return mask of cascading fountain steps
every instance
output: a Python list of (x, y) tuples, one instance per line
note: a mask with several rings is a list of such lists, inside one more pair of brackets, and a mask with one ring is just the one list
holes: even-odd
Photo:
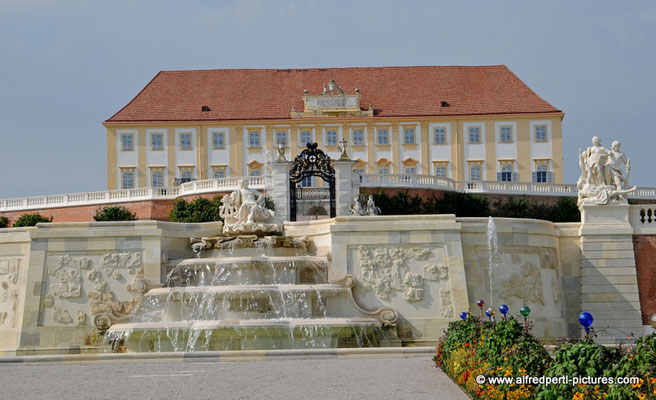
[[(243, 210), (234, 214), (245, 218), (256, 215), (255, 223), (239, 225), (225, 212), (224, 236), (196, 239), (191, 238), (191, 246), (197, 257), (178, 261), (168, 274), (164, 287), (151, 289), (144, 294), (138, 307), (130, 316), (130, 321), (111, 325), (105, 334), (105, 339), (112, 351), (142, 352), (155, 351), (186, 351), (360, 347), (398, 345), (398, 340), (387, 328), (395, 326), (398, 314), (388, 307), (371, 311), (361, 308), (353, 297), (354, 279), (348, 275), (340, 282), (328, 283), (327, 278), (328, 260), (324, 257), (315, 257), (307, 254), (308, 243), (305, 238), (261, 234), (276, 230), (268, 210), (244, 211), (242, 205), (224, 204), (224, 209)], [(245, 201), (251, 189), (243, 188), (244, 194), (227, 196), (229, 202), (239, 198)], [(234, 232), (243, 232), (249, 228), (257, 229), (259, 235), (247, 234), (234, 236)], [(261, 207), (255, 199), (252, 208)]]

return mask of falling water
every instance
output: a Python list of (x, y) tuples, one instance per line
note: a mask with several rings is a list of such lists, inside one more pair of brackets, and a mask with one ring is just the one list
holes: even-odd
[(496, 225), (491, 215), (488, 220), (487, 233), (489, 253), (489, 283), (490, 303), (490, 307), (493, 308), (494, 307), (493, 300), (493, 269), (497, 267), (498, 261), (499, 252), (498, 235)]

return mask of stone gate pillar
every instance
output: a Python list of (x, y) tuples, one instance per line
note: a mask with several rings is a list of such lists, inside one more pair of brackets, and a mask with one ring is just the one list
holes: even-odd
[(633, 242), (633, 230), (629, 221), (629, 204), (588, 205), (584, 204), (581, 208), (581, 227), (579, 232), (581, 248), (581, 299), (579, 312), (589, 311), (594, 317), (593, 325), (598, 336), (597, 340), (602, 343), (617, 343), (625, 341), (630, 333), (640, 336), (645, 332), (642, 325)]
[(267, 188), (274, 203), (276, 216), (281, 218), (284, 221), (288, 221), (290, 215), (289, 186), (290, 188), (289, 177), (289, 173), (291, 166), (291, 162), (283, 161), (277, 161), (270, 164), (272, 169), (270, 185), (272, 186)]
[(348, 216), (350, 213), (350, 209), (355, 193), (353, 193), (353, 166), (356, 162), (352, 160), (334, 160), (335, 178), (336, 213), (337, 216)]

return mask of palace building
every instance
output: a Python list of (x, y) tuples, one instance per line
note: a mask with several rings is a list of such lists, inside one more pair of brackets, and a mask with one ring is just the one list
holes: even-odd
[[(278, 142), (286, 146), (286, 160), (292, 160), (310, 142), (316, 142), (331, 158), (339, 158), (339, 143), (347, 143), (349, 157), (355, 161), (354, 171), (364, 174), (436, 175), (456, 181), (478, 181), (563, 182), (561, 122), (565, 114), (541, 98), (504, 65), (494, 66), (453, 66), (275, 69), (228, 69), (160, 72), (124, 107), (103, 123), (107, 130), (107, 189), (122, 189), (171, 186), (185, 181), (240, 176), (259, 176), (267, 174), (267, 164), (276, 158)], [(315, 183), (308, 180), (302, 184), (307, 187)]]

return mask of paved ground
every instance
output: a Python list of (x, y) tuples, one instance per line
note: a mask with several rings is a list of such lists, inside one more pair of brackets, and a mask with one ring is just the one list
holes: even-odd
[(466, 395), (435, 366), (428, 355), (403, 358), (397, 357), (281, 359), (241, 362), (222, 362), (200, 359), (174, 361), (166, 360), (157, 361), (52, 363), (0, 364), (0, 398), (5, 399), (144, 399), (300, 399), (304, 400), (323, 399), (450, 399), (469, 399)]

